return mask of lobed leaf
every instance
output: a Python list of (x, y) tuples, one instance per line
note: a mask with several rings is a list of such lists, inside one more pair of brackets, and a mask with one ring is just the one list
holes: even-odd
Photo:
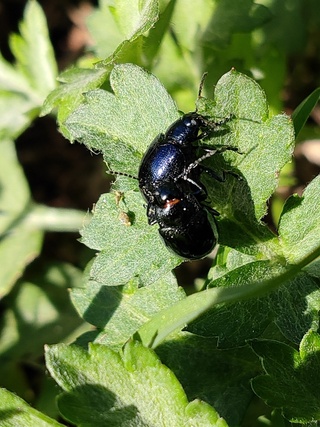
[(222, 306), (214, 306), (207, 311), (188, 326), (188, 330), (199, 335), (218, 338), (218, 348), (230, 348), (244, 345), (249, 340), (261, 336), (268, 327), (274, 322), (285, 337), (292, 342), (299, 343), (306, 332), (312, 328), (317, 329), (319, 318), (320, 285), (319, 281), (303, 270), (298, 275), (292, 270), (290, 281), (279, 280), (277, 276), (281, 276), (282, 267), (273, 266), (267, 261), (256, 261), (233, 269), (223, 274), (218, 278), (212, 281), (209, 286), (220, 288), (236, 288), (242, 285), (246, 284), (254, 289), (258, 282), (267, 282), (269, 278), (276, 284), (280, 287), (270, 295), (260, 297)]
[[(266, 210), (266, 201), (272, 193), (277, 183), (277, 173), (290, 157), (293, 144), (293, 134), (291, 122), (283, 115), (269, 119), (265, 95), (255, 82), (232, 70), (222, 78), (216, 86), (214, 104), (204, 104), (205, 113), (215, 117), (226, 117), (232, 113), (236, 116), (228, 124), (230, 130), (223, 133), (216, 133), (205, 142), (209, 146), (230, 145), (238, 147), (243, 154), (232, 154), (224, 159), (217, 155), (215, 171), (222, 169), (221, 162), (231, 158), (235, 170), (245, 178), (240, 181), (230, 176), (226, 183), (209, 183), (208, 190), (214, 206), (220, 210), (222, 216), (218, 226), (221, 231), (221, 243), (239, 246), (240, 250), (263, 254), (268, 259), (278, 246), (271, 233), (257, 222)], [(65, 124), (72, 137), (86, 144), (91, 150), (100, 150), (111, 169), (136, 175), (143, 154), (154, 137), (165, 130), (179, 116), (174, 103), (156, 78), (132, 64), (120, 64), (113, 69), (110, 79), (114, 94), (100, 89), (86, 94), (86, 103), (80, 106), (68, 119)], [(137, 193), (127, 191), (126, 198), (126, 212), (133, 217), (132, 227), (123, 227), (117, 218), (119, 211), (111, 196), (103, 196), (97, 204), (92, 222), (82, 230), (82, 241), (91, 248), (101, 250), (91, 269), (92, 279), (106, 285), (106, 277), (109, 286), (123, 285), (137, 274), (143, 284), (151, 283), (179, 262), (176, 257), (170, 257), (157, 234), (156, 227), (147, 226), (142, 200)], [(224, 230), (231, 222), (233, 233)], [(118, 188), (123, 192), (123, 181), (119, 180)], [(124, 269), (122, 265), (125, 258), (129, 269)], [(132, 183), (128, 188), (137, 190), (137, 186)]]
[[(100, 58), (106, 58), (103, 63), (107, 64), (111, 61), (115, 61), (119, 56), (130, 55), (132, 61), (132, 53), (134, 50), (134, 43), (140, 36), (140, 38), (153, 27), (157, 20), (159, 11), (158, 0), (132, 0), (129, 8), (126, 0), (117, 0), (111, 3), (106, 0), (100, 0), (100, 8), (94, 11), (87, 20), (87, 24), (90, 32), (95, 42), (95, 50)], [(128, 53), (125, 49), (128, 48)]]
[(110, 169), (122, 172), (131, 173), (136, 176), (142, 155), (155, 137), (179, 117), (175, 104), (159, 81), (152, 75), (132, 64), (122, 64), (114, 67), (110, 76), (110, 83), (114, 93), (103, 90), (90, 91), (85, 98), (85, 103), (78, 108), (68, 119), (65, 124), (72, 138), (86, 144), (89, 149), (101, 151)]
[(0, 389), (1, 410), (0, 413), (0, 427), (15, 427), (19, 426), (30, 427), (62, 427), (63, 425), (28, 405), (25, 401), (14, 394), (4, 389)]
[(47, 96), (43, 105), (40, 115), (43, 116), (50, 113), (55, 107), (58, 110), (57, 119), (61, 131), (66, 138), (72, 139), (70, 134), (64, 123), (68, 117), (83, 101), (83, 93), (101, 86), (109, 73), (108, 67), (105, 68), (93, 69), (72, 68), (59, 75), (58, 80), (61, 84)]
[(12, 52), (16, 60), (14, 67), (1, 57), (0, 58), (0, 134), (10, 138), (18, 136), (30, 123), (37, 115), (44, 99), (56, 84), (57, 67), (49, 37), (44, 13), (38, 4), (35, 0), (29, 0), (26, 6), (23, 20), (20, 24), (20, 35), (16, 34), (12, 34), (9, 41)]
[(116, 426), (124, 425), (155, 426), (171, 425), (178, 426), (227, 426), (210, 405), (197, 400), (189, 403), (185, 393), (175, 376), (166, 366), (162, 364), (153, 351), (144, 347), (140, 343), (131, 341), (127, 343), (123, 350), (119, 353), (97, 344), (91, 344), (88, 352), (76, 346), (57, 345), (46, 349), (47, 366), (52, 376), (65, 391), (58, 399), (59, 408), (64, 417), (71, 422), (85, 426), (93, 423), (97, 426), (104, 426), (108, 424)]
[(103, 286), (91, 280), (86, 283), (85, 288), (74, 289), (72, 292), (72, 300), (82, 318), (95, 326), (99, 329), (92, 334), (81, 337), (78, 341), (83, 346), (88, 337), (93, 342), (107, 345), (111, 348), (119, 350), (123, 345), (141, 326), (152, 318), (152, 316), (185, 297), (184, 291), (177, 287), (175, 278), (171, 274), (163, 277), (147, 287), (138, 287), (137, 281), (131, 281), (125, 287), (113, 286)]
[(26, 79), (34, 90), (43, 98), (56, 86), (55, 80), (57, 75), (57, 67), (53, 49), (50, 40), (45, 16), (41, 8), (35, 0), (29, 0), (24, 11), (24, 18), (19, 27), (20, 31), (20, 35), (16, 34), (12, 35), (10, 41), (10, 47), (17, 61), (17, 68)]
[[(269, 117), (268, 108), (265, 94), (261, 88), (255, 81), (244, 75), (232, 70), (221, 77), (214, 90), (214, 105), (211, 115), (221, 117), (229, 117), (231, 113), (234, 117), (228, 124), (230, 132), (226, 134), (223, 144), (237, 147), (240, 154), (231, 155), (233, 170), (239, 173), (243, 180), (238, 181), (232, 177), (228, 177), (227, 185), (209, 185), (210, 193), (218, 210), (242, 228), (250, 228), (266, 214), (266, 202), (273, 193), (277, 185), (279, 172), (282, 168), (291, 158), (294, 146), (294, 135), (292, 123), (289, 117), (285, 115), (280, 115)], [(222, 143), (218, 140), (218, 145)]]
[(319, 209), (320, 201), (320, 176), (317, 176), (306, 188), (302, 197), (295, 195), (291, 196), (285, 204), (281, 215), (279, 227), (279, 237), (285, 257), (291, 263), (297, 263), (314, 251), (320, 250), (320, 213)]
[[(181, 262), (180, 258), (168, 251), (159, 237), (156, 227), (147, 226), (147, 219), (140, 194), (135, 191), (130, 190), (125, 193), (125, 211), (117, 205), (116, 197), (112, 193), (101, 196), (94, 209), (94, 214), (90, 223), (81, 231), (83, 243), (92, 248), (100, 251), (93, 263), (90, 272), (90, 277), (101, 285), (114, 286), (124, 285), (134, 277), (138, 277), (140, 285), (149, 285), (166, 276), (168, 272)], [(128, 226), (121, 219), (121, 212), (126, 212), (132, 219), (132, 225)]]
[(266, 375), (260, 376), (253, 379), (252, 384), (254, 390), (260, 397), (264, 399), (269, 406), (280, 409), (285, 417), (290, 421), (296, 423), (316, 422), (320, 417), (320, 393), (319, 389), (320, 347), (320, 337), (316, 332), (309, 331), (301, 342), (300, 347), (300, 353), (287, 345), (279, 342), (256, 340), (251, 343), (252, 348), (260, 358)]
[(250, 348), (246, 347), (225, 351), (220, 350), (216, 348), (216, 339), (204, 337), (183, 331), (175, 334), (166, 340), (155, 350), (161, 361), (173, 371), (181, 383), (189, 399), (199, 398), (212, 405), (231, 427), (241, 425), (247, 407), (253, 396), (250, 381), (251, 377), (261, 371), (260, 365)]

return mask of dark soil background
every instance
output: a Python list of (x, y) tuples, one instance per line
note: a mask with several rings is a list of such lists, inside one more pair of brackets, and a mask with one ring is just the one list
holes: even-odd
[[(90, 154), (87, 149), (79, 144), (72, 145), (58, 133), (54, 119), (47, 117), (38, 120), (16, 141), (19, 158), (24, 169), (35, 201), (52, 206), (90, 210), (102, 192), (108, 191), (109, 186), (101, 156)], [(85, 19), (92, 7), (97, 6), (97, 1), (63, 0), (41, 0), (40, 3), (47, 17), (51, 40), (54, 47), (59, 69), (63, 70), (81, 56), (90, 39), (85, 27)], [(286, 111), (289, 115), (298, 104), (320, 84), (320, 29), (309, 37), (305, 51), (288, 59), (287, 81), (282, 95)], [(86, 249), (76, 240), (80, 235), (68, 233), (47, 233), (42, 256), (52, 260), (66, 261), (83, 268)], [(299, 145), (296, 154), (296, 187), (282, 189), (282, 194), (285, 198), (293, 191), (301, 192), (304, 187), (320, 170), (320, 140), (314, 140)], [(0, 5), (0, 49), (5, 58), (9, 61), (13, 59), (8, 46), (8, 37), (10, 33), (18, 31), (18, 23), (22, 18), (26, 0), (1, 0)], [(206, 270), (206, 262), (198, 264), (194, 263), (186, 263), (176, 271), (181, 283), (190, 282), (194, 276), (201, 276)], [(315, 108), (310, 123), (316, 126), (320, 123), (320, 108)], [(270, 222), (270, 218), (265, 219)]]

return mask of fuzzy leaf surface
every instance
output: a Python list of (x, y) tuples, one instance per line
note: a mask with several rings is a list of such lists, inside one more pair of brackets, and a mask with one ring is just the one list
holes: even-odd
[[(242, 154), (230, 153), (215, 156), (209, 163), (218, 172), (230, 163), (234, 171), (244, 178), (240, 181), (230, 175), (225, 183), (208, 182), (208, 192), (213, 204), (221, 213), (219, 224), (221, 243), (240, 246), (240, 250), (261, 254), (268, 259), (278, 247), (272, 235), (258, 220), (265, 214), (266, 203), (277, 183), (277, 173), (290, 157), (292, 151), (293, 135), (292, 125), (288, 117), (281, 115), (269, 118), (265, 95), (258, 85), (248, 78), (232, 70), (224, 76), (216, 85), (214, 102), (199, 100), (199, 110), (207, 116), (222, 117), (234, 115), (225, 131), (215, 133), (205, 140), (206, 145), (218, 146), (227, 145), (238, 147)], [(166, 129), (179, 116), (175, 104), (157, 79), (137, 66), (130, 64), (119, 64), (113, 70), (110, 77), (113, 94), (101, 89), (89, 92), (85, 96), (85, 102), (68, 118), (65, 125), (72, 138), (84, 143), (92, 150), (101, 150), (109, 169), (136, 175), (144, 152), (155, 137)], [(123, 227), (116, 218), (121, 213), (110, 195), (103, 195), (96, 206), (93, 219), (82, 231), (82, 241), (89, 247), (100, 250), (91, 270), (93, 280), (105, 284), (107, 277), (109, 286), (124, 285), (132, 276), (139, 275), (143, 284), (151, 283), (181, 261), (166, 250), (157, 233), (156, 227), (148, 227), (142, 200), (135, 182), (130, 183), (122, 178), (117, 187), (125, 193), (125, 212), (133, 219), (131, 227)], [(131, 271), (123, 268), (124, 258)]]
[(114, 426), (158, 426), (173, 425), (178, 427), (197, 426), (227, 426), (210, 405), (198, 400), (189, 403), (182, 387), (172, 372), (164, 365), (160, 361), (153, 351), (144, 347), (140, 343), (131, 341), (127, 343), (122, 352), (115, 352), (104, 346), (96, 344), (91, 344), (88, 352), (76, 346), (57, 345), (47, 349), (46, 354), (47, 366), (52, 376), (65, 391), (58, 399), (59, 408), (65, 418), (74, 423), (83, 426), (105, 426), (106, 424)]
[[(187, 328), (192, 332), (205, 336), (218, 338), (218, 347), (227, 348), (244, 345), (248, 340), (259, 337), (265, 330), (269, 326), (274, 322), (286, 338), (292, 342), (299, 343), (307, 331), (312, 328), (317, 330), (319, 319), (318, 312), (320, 308), (320, 280), (312, 276), (305, 271), (301, 271), (298, 275), (293, 273), (293, 277), (285, 283), (279, 280), (278, 289), (270, 295), (250, 299), (232, 304), (217, 306), (213, 307), (207, 311)], [(270, 279), (276, 283), (283, 272), (283, 267), (276, 268), (267, 261), (256, 261), (234, 269), (211, 282), (210, 286), (232, 289), (247, 284), (254, 288), (258, 281), (262, 282)]]
[(264, 399), (269, 406), (276, 408), (280, 408), (284, 416), (292, 422), (297, 423), (315, 422), (320, 419), (320, 395), (319, 384), (320, 378), (319, 374), (320, 370), (320, 338), (317, 333), (310, 331), (305, 336), (300, 345), (300, 352), (297, 351), (285, 344), (277, 342), (267, 341), (254, 341), (250, 344), (261, 360), (266, 375), (260, 376), (253, 379), (252, 383), (254, 390), (260, 397)]
[(139, 43), (133, 44), (138, 38), (138, 42), (146, 32), (151, 29), (157, 20), (159, 11), (158, 0), (133, 0), (129, 3), (125, 0), (117, 0), (112, 3), (106, 0), (100, 0), (100, 7), (93, 12), (87, 20), (89, 30), (95, 42), (95, 50), (100, 58), (108, 58), (103, 62), (108, 63), (121, 55), (125, 63), (128, 59), (125, 58), (126, 54), (130, 55), (132, 59), (133, 52), (135, 52), (135, 47), (141, 49), (141, 39)]
[(314, 251), (319, 250), (320, 246), (320, 174), (306, 188), (302, 197), (295, 195), (291, 196), (287, 201), (285, 205), (280, 219), (279, 230), (280, 240), (286, 259), (291, 263), (296, 263)]
[(19, 426), (28, 427), (64, 427), (60, 423), (29, 406), (25, 401), (14, 394), (2, 388), (0, 391), (0, 427), (15, 427)]
[(272, 241), (272, 234), (264, 227), (259, 222), (266, 212), (266, 202), (273, 193), (277, 185), (279, 172), (282, 168), (291, 158), (294, 146), (294, 134), (292, 122), (288, 116), (284, 115), (269, 116), (268, 107), (265, 94), (259, 85), (251, 79), (235, 70), (231, 70), (218, 81), (214, 91), (213, 104), (206, 107), (206, 114), (211, 110), (211, 116), (224, 117), (235, 116), (228, 123), (229, 132), (224, 133), (222, 139), (218, 136), (210, 143), (218, 145), (228, 145), (238, 148), (239, 153), (225, 153), (223, 160), (219, 155), (211, 157), (209, 165), (216, 171), (223, 169), (236, 172), (243, 180), (236, 179), (232, 176), (227, 176), (226, 182), (213, 185), (212, 179), (205, 179), (209, 194), (214, 206), (221, 214), (221, 219), (219, 223), (220, 237), (220, 242), (228, 246), (235, 247), (234, 239), (238, 239), (241, 232), (242, 238), (237, 244), (238, 250), (248, 251), (251, 244), (263, 252), (269, 258), (268, 251), (273, 250), (269, 243), (265, 245), (266, 241)]
[(222, 351), (216, 348), (216, 339), (203, 337), (182, 331), (163, 342), (155, 351), (160, 357), (161, 361), (173, 371), (181, 383), (187, 395), (189, 400), (197, 398), (201, 399), (212, 405), (231, 427), (240, 425), (247, 407), (252, 398), (253, 394), (250, 383), (251, 378), (261, 372), (259, 362), (249, 347), (240, 348), (226, 351)]
[[(98, 333), (94, 333), (94, 342), (104, 344), (114, 349), (120, 349), (123, 345), (139, 328), (143, 324), (152, 318), (153, 315), (182, 299), (186, 297), (182, 288), (178, 288), (174, 277), (171, 274), (164, 277), (147, 287), (138, 287), (138, 283), (134, 281), (129, 282), (125, 287), (113, 286), (102, 286), (96, 282), (89, 280), (84, 288), (80, 288), (72, 290), (72, 300), (80, 315), (88, 322), (94, 325), (98, 328)], [(81, 343), (83, 346), (85, 337), (80, 338)]]
[[(93, 263), (90, 272), (91, 278), (101, 285), (114, 286), (124, 285), (135, 276), (139, 277), (140, 284), (149, 285), (161, 278), (181, 262), (180, 258), (168, 251), (158, 235), (157, 228), (148, 226), (141, 196), (137, 191), (127, 190), (125, 194), (124, 205), (117, 206), (115, 193), (103, 194), (95, 206), (92, 221), (81, 231), (82, 237), (82, 242), (93, 249), (100, 251)], [(122, 212), (126, 212), (132, 219), (132, 225), (128, 226), (123, 223), (120, 216)]]
[(110, 82), (113, 93), (99, 89), (95, 91), (88, 92), (85, 97), (85, 101), (68, 119), (65, 124), (72, 138), (84, 143), (89, 149), (101, 151), (109, 168), (116, 171), (130, 173), (136, 176), (142, 156), (154, 138), (160, 133), (167, 129), (170, 124), (180, 116), (172, 99), (158, 80), (152, 75), (133, 64), (121, 64), (114, 67), (110, 76)]
[(47, 96), (41, 110), (41, 116), (44, 116), (50, 113), (53, 109), (57, 109), (57, 120), (61, 131), (66, 138), (71, 139), (72, 138), (64, 124), (67, 118), (83, 101), (83, 93), (101, 86), (109, 73), (109, 69), (107, 68), (92, 69), (78, 68), (74, 67), (61, 73), (58, 78), (60, 85)]

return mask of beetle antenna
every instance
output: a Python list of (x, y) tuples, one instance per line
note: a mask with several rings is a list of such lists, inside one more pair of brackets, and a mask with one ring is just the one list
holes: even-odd
[(139, 178), (133, 175), (127, 173), (121, 172), (111, 170), (107, 170), (108, 174), (113, 175), (124, 176), (132, 179), (139, 180)]

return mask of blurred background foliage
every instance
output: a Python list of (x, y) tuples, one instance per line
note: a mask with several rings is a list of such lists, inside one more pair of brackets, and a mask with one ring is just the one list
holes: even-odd
[[(219, 78), (233, 67), (257, 80), (265, 90), (272, 115), (283, 111), (289, 114), (313, 91), (320, 86), (320, 4), (318, 0), (237, 0), (193, 0), (161, 0), (160, 5), (160, 18), (148, 33), (131, 42), (130, 49), (123, 45), (116, 62), (133, 62), (152, 71), (169, 91), (182, 111), (193, 111), (199, 82), (203, 71), (209, 71), (205, 84), (205, 94), (212, 97), (212, 88)], [(44, 412), (54, 416), (52, 395), (56, 392), (51, 380), (45, 376), (42, 357), (44, 344), (65, 340), (69, 342), (87, 328), (78, 317), (69, 301), (68, 288), (81, 285), (81, 272), (93, 253), (77, 241), (78, 232), (47, 232), (37, 242), (41, 255), (28, 266), (23, 275), (18, 272), (7, 295), (1, 302), (1, 361), (0, 378), (1, 386), (16, 392)], [(79, 144), (70, 145), (57, 130), (55, 117), (35, 118), (35, 121), (15, 141), (18, 159), (28, 183), (32, 200), (52, 208), (66, 208), (87, 211), (109, 187), (109, 182), (101, 156), (88, 154), (87, 148)], [(46, 16), (51, 40), (60, 72), (73, 65), (89, 67), (96, 61), (111, 56), (118, 45), (131, 38), (128, 29), (133, 18), (117, 11), (116, 6), (111, 16), (107, 1), (67, 0), (41, 0), (40, 4)], [(316, 106), (307, 124), (299, 135), (294, 161), (282, 171), (280, 186), (270, 203), (270, 213), (266, 219), (272, 228), (277, 222), (284, 200), (293, 192), (300, 193), (305, 186), (320, 170), (320, 108)], [(1, 0), (0, 5), (0, 49), (5, 61), (15, 62), (9, 44), (10, 35), (19, 31), (26, 0)], [(177, 269), (176, 273), (182, 285), (187, 285), (207, 271), (207, 262), (185, 264)], [(114, 1), (115, 6), (124, 2)]]

